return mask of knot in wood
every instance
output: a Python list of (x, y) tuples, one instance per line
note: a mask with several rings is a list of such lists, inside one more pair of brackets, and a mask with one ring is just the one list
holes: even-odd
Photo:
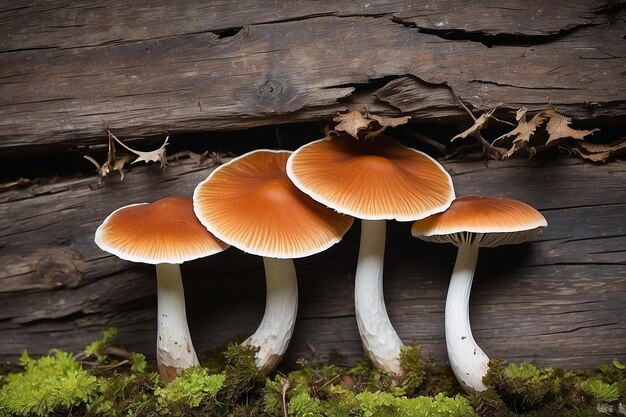
[(280, 99), (280, 97), (284, 89), (283, 85), (279, 82), (275, 80), (270, 80), (265, 81), (258, 86), (257, 91), (258, 97), (260, 101), (269, 104), (273, 104)]
[(64, 253), (55, 252), (41, 259), (36, 265), (32, 280), (36, 283), (49, 288), (59, 288), (63, 287), (74, 288), (78, 287), (83, 281), (83, 275), (78, 269), (73, 255)]

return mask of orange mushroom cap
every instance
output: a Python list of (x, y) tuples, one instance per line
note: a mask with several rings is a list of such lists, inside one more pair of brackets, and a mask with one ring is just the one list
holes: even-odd
[(451, 176), (431, 157), (423, 153), (407, 147), (388, 137), (380, 136), (371, 141), (359, 141), (344, 135), (328, 140), (324, 139), (312, 142), (298, 149), (289, 159), (287, 170), (290, 178), (296, 186), (318, 201), (338, 211), (358, 218), (370, 220), (394, 219), (402, 221), (417, 220), (446, 209), (455, 197)]
[(111, 213), (97, 229), (95, 236), (95, 242), (100, 248), (125, 260), (150, 264), (169, 263), (178, 264), (191, 260), (211, 255), (225, 250), (229, 245), (216, 239), (198, 220), (193, 211), (193, 202), (190, 196), (175, 196), (166, 198), (150, 203), (133, 204), (118, 209)]
[(312, 199), (295, 187), (286, 175), (286, 163), (291, 152), (283, 151), (257, 150), (238, 157), (214, 170), (207, 179), (198, 185), (194, 193), (194, 209), (201, 223), (219, 238), (248, 253), (275, 258), (295, 258), (307, 256), (320, 252), (338, 242), (352, 225), (353, 219), (330, 210)]
[(493, 247), (505, 244), (512, 244), (521, 243), (532, 238), (543, 228), (547, 226), (547, 221), (538, 211), (529, 205), (517, 200), (488, 196), (464, 196), (454, 200), (448, 210), (415, 222), (412, 227), (412, 235), (423, 240), (442, 243), (447, 242), (458, 244), (463, 235), (469, 233), (482, 234), (479, 245), (483, 247)]

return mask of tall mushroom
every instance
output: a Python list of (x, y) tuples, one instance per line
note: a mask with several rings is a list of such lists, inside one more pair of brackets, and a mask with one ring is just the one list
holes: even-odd
[(479, 248), (521, 243), (529, 240), (536, 236), (541, 229), (547, 226), (546, 220), (537, 210), (526, 204), (516, 200), (485, 196), (466, 196), (455, 199), (447, 211), (429, 217), (414, 223), (411, 231), (414, 236), (426, 241), (442, 243), (451, 242), (459, 248), (447, 295), (445, 310), (445, 329), (446, 343), (450, 364), (457, 379), (466, 390), (482, 391), (486, 389), (481, 379), (487, 374), (489, 359), (475, 341), (472, 334), (469, 316), (469, 299)]
[(420, 219), (446, 209), (454, 198), (454, 191), (450, 176), (435, 160), (423, 153), (407, 147), (386, 136), (378, 136), (372, 140), (357, 140), (345, 134), (335, 138), (315, 141), (300, 148), (290, 157), (287, 166), (287, 173), (296, 186), (314, 199), (339, 212), (362, 219), (359, 257), (355, 277), (355, 311), (357, 323), (364, 349), (373, 364), (398, 382), (404, 375), (399, 360), (402, 343), (391, 323), (387, 313), (383, 295), (383, 274), (386, 228), (386, 220), (410, 221)]
[(133, 204), (118, 209), (109, 215), (97, 229), (95, 235), (95, 242), (100, 248), (125, 260), (156, 265), (158, 310), (157, 363), (162, 378), (166, 381), (171, 381), (184, 369), (200, 365), (193, 346), (186, 318), (184, 293), (179, 264), (191, 260), (211, 255), (222, 251), (229, 246), (218, 240), (201, 225), (194, 214), (192, 199), (186, 196), (167, 197), (152, 203)]
[(266, 301), (265, 312), (259, 327), (244, 343), (256, 349), (256, 365), (262, 372), (267, 373), (274, 369), (284, 354), (292, 335), (297, 312), (297, 285), (296, 274), (292, 258), (304, 257), (323, 251), (339, 241), (352, 224), (353, 219), (335, 212), (314, 201), (295, 187), (286, 176), (285, 168), (290, 152), (283, 151), (257, 150), (238, 157), (214, 170), (207, 179), (198, 185), (194, 193), (194, 209), (202, 224), (219, 238), (243, 251), (263, 257), (266, 276)]

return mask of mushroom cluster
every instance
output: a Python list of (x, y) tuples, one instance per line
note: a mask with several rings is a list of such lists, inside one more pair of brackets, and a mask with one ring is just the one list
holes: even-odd
[[(489, 359), (473, 338), (469, 318), (469, 297), (479, 248), (524, 242), (534, 237), (547, 223), (539, 212), (522, 202), (494, 197), (467, 196), (456, 198), (451, 177), (439, 163), (429, 156), (382, 134), (383, 129), (393, 123), (372, 116), (370, 120), (344, 132), (308, 144), (295, 151), (255, 150), (218, 167), (196, 187), (193, 196), (170, 197), (147, 204), (133, 204), (114, 211), (96, 231), (95, 242), (103, 249), (125, 260), (156, 264), (158, 289), (157, 363), (163, 379), (171, 382), (183, 369), (199, 365), (186, 320), (184, 293), (178, 264), (219, 252), (230, 246), (263, 258), (266, 280), (266, 299), (265, 312), (257, 329), (244, 343), (254, 351), (257, 368), (266, 374), (275, 369), (286, 351), (296, 323), (298, 300), (296, 270), (292, 259), (312, 255), (327, 249), (341, 240), (356, 218), (361, 220), (360, 248), (356, 267), (354, 303), (356, 320), (364, 351), (374, 365), (396, 382), (402, 381), (405, 373), (400, 364), (402, 342), (388, 317), (383, 294), (383, 271), (387, 220), (414, 221), (412, 235), (433, 242), (450, 242), (458, 246), (458, 255), (450, 283), (445, 310), (445, 334), (449, 360), (456, 377), (466, 390), (480, 391), (485, 389), (482, 379), (487, 372)], [(373, 122), (383, 126), (359, 140), (359, 130)]]

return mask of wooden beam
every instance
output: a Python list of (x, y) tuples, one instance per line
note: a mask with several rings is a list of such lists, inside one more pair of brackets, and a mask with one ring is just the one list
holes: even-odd
[(500, 113), (512, 115), (521, 105), (535, 111), (551, 103), (568, 116), (599, 126), (618, 123), (626, 108), (625, 79), (626, 53), (623, 48), (624, 12), (611, 10), (607, 2), (531, 2), (522, 8), (469, 3), (463, 9), (450, 0), (435, 3), (383, 2), (352, 4), (344, 10), (344, 2), (304, 3), (282, 7), (281, 3), (229, 2), (211, 5), (200, 2), (175, 3), (159, 1), (136, 7), (123, 2), (95, 5), (53, 0), (23, 7), (21, 2), (3, 3), (0, 19), (0, 148), (5, 156), (99, 143), (105, 135), (100, 119), (104, 119), (122, 138), (214, 130), (236, 130), (254, 126), (304, 121), (326, 120), (337, 111), (370, 103), (372, 109), (384, 115), (410, 114), (418, 121), (442, 121), (467, 127), (467, 118), (457, 105), (452, 90), (471, 108), (487, 110), (502, 102)]
[[(595, 165), (569, 160), (550, 162), (511, 160), (502, 162), (444, 163), (452, 176), (458, 195), (489, 194), (521, 199), (542, 210), (550, 225), (532, 244), (481, 250), (471, 305), (471, 316), (476, 339), (489, 355), (515, 361), (528, 360), (544, 365), (572, 367), (593, 367), (604, 361), (626, 357), (626, 307), (623, 302), (626, 292), (626, 228), (626, 170), (621, 163)], [(67, 178), (4, 191), (0, 198), (0, 362), (15, 364), (22, 348), (38, 356), (54, 346), (76, 351), (100, 335), (102, 326), (109, 324), (119, 327), (119, 341), (128, 348), (152, 356), (155, 347), (156, 313), (154, 267), (122, 261), (99, 250), (92, 241), (94, 232), (105, 216), (120, 206), (181, 193), (189, 194), (212, 170), (181, 159), (162, 172), (157, 166), (134, 166), (122, 183), (114, 174), (100, 182), (98, 177)], [(345, 356), (345, 363), (353, 363), (363, 356), (353, 312), (352, 291), (358, 243), (358, 222), (342, 242), (323, 254), (296, 261), (301, 296), (298, 320), (284, 366), (293, 366), (297, 358), (316, 353), (323, 361), (333, 350)], [(390, 223), (385, 271), (386, 302), (391, 318), (404, 342), (417, 340), (440, 361), (444, 361), (443, 312), (446, 288), (456, 252), (452, 246), (425, 243), (410, 237), (410, 223)], [(263, 261), (232, 248), (222, 254), (183, 265), (189, 320), (194, 343), (200, 352), (252, 333), (262, 317), (264, 298)]]

